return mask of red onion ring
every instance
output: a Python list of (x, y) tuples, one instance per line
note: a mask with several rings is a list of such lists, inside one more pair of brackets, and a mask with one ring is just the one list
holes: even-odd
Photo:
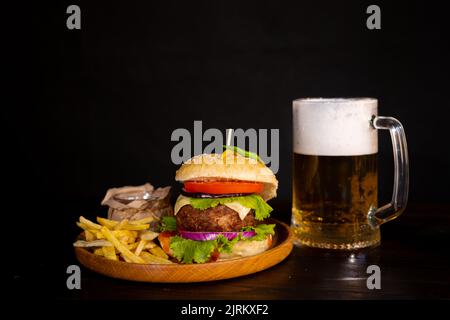
[(248, 238), (252, 237), (256, 235), (255, 231), (232, 232), (198, 232), (184, 231), (180, 230), (179, 235), (183, 238), (192, 240), (197, 241), (202, 241), (215, 240), (220, 235), (222, 235), (229, 240), (231, 240), (235, 238), (240, 234), (241, 234), (243, 238)]

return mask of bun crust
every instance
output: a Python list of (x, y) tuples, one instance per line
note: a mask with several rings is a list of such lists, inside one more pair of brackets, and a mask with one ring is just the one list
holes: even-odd
[(223, 154), (204, 154), (193, 157), (187, 161), (177, 170), (175, 178), (178, 181), (183, 182), (191, 180), (200, 181), (205, 181), (213, 179), (228, 180), (234, 180), (258, 182), (263, 183), (264, 187), (261, 196), (266, 201), (275, 197), (278, 186), (278, 181), (273, 173), (268, 167), (254, 159), (247, 158), (235, 153), (227, 152), (224, 157)]

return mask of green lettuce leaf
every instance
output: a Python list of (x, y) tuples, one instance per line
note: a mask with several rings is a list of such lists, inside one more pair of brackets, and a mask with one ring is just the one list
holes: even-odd
[(193, 207), (200, 210), (203, 210), (214, 207), (220, 204), (223, 204), (231, 202), (238, 202), (242, 205), (255, 211), (255, 219), (260, 221), (268, 218), (273, 210), (273, 208), (264, 201), (260, 195), (254, 194), (250, 194), (252, 195), (238, 197), (218, 198), (213, 199), (207, 198), (190, 198), (190, 202)]
[(160, 232), (167, 231), (175, 231), (176, 229), (176, 218), (173, 216), (163, 216), (161, 219), (159, 229)]
[(175, 236), (171, 238), (170, 248), (173, 252), (173, 256), (181, 262), (184, 263), (204, 263), (208, 261), (216, 247), (216, 240), (204, 241), (196, 241), (183, 238), (179, 236)]
[(223, 148), (227, 150), (231, 150), (240, 155), (244, 157), (256, 160), (261, 163), (264, 164), (264, 163), (260, 157), (255, 153), (248, 151), (247, 151), (236, 146), (231, 146), (223, 145)]
[(225, 252), (230, 253), (235, 243), (240, 240), (240, 237), (237, 237), (231, 240), (229, 240), (225, 237), (223, 235), (219, 235), (216, 240), (200, 241), (196, 241), (188, 239), (185, 239), (179, 236), (171, 237), (170, 247), (173, 252), (174, 257), (178, 259), (181, 263), (203, 263), (208, 262), (212, 254), (216, 249), (220, 252)]
[(275, 224), (260, 224), (253, 227), (253, 226), (244, 227), (241, 231), (255, 231), (256, 235), (250, 238), (246, 238), (245, 240), (255, 241), (259, 241), (263, 240), (269, 235), (273, 235), (275, 234), (274, 227), (275, 229)]
[(233, 248), (234, 244), (240, 240), (241, 238), (240, 236), (233, 238), (235, 239), (229, 240), (225, 237), (222, 235), (218, 235), (220, 236), (216, 239), (218, 247), (218, 251), (220, 252), (231, 253)]

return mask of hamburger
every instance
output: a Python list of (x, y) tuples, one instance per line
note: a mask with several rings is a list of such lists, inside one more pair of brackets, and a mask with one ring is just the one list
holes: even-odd
[(274, 174), (260, 159), (257, 155), (235, 147), (231, 150), (227, 149), (221, 154), (204, 154), (193, 157), (184, 163), (176, 173), (175, 179), (183, 184), (182, 192), (177, 199), (174, 208), (174, 216), (162, 218), (159, 240), (164, 251), (182, 263), (202, 263), (237, 258), (259, 254), (271, 247), (275, 225), (264, 223), (273, 209), (268, 205), (266, 201), (276, 196), (278, 182)]

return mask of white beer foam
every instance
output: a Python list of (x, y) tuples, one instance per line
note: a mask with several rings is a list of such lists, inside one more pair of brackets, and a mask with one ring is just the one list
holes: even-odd
[(377, 130), (371, 127), (370, 122), (373, 115), (377, 115), (377, 100), (370, 98), (363, 98), (345, 99), (335, 98), (331, 99), (321, 98), (315, 98), (311, 99), (298, 99), (293, 102), (293, 152), (308, 155), (343, 156), (373, 154), (378, 152), (378, 139)]

